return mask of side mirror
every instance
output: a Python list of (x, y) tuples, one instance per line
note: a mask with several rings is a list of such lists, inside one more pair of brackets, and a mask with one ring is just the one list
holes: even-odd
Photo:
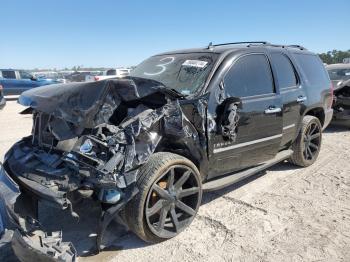
[(233, 104), (237, 106), (237, 108), (242, 108), (242, 100), (238, 97), (227, 97), (224, 101), (223, 103), (224, 105), (225, 110), (226, 108), (230, 108)]
[(223, 136), (224, 137), (232, 141), (235, 141), (236, 137), (237, 128), (239, 119), (238, 109), (242, 109), (242, 102), (240, 98), (236, 97), (229, 97), (224, 100), (223, 105), (224, 108), (221, 121), (221, 132)]
[(32, 75), (30, 79), (30, 80), (35, 81), (39, 80), (36, 78), (38, 77), (36, 77)]

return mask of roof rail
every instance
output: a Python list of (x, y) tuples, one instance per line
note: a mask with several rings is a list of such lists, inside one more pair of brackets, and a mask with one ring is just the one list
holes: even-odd
[(300, 45), (288, 45), (285, 47), (296, 48), (297, 48), (301, 50), (308, 50), (306, 48)]
[(265, 44), (272, 47), (290, 48), (296, 48), (302, 50), (307, 50), (306, 48), (300, 45), (286, 45), (270, 44)]
[(241, 42), (236, 42), (226, 43), (212, 45), (214, 44), (210, 43), (208, 47), (208, 48), (211, 47), (222, 46), (229, 45), (244, 44), (269, 44), (269, 42), (265, 41), (243, 41)]
[(207, 48), (212, 50), (215, 47), (220, 46), (244, 44), (248, 44), (247, 47), (249, 47), (254, 46), (258, 44), (261, 45), (265, 45), (274, 47), (289, 48), (296, 48), (302, 50), (307, 50), (306, 48), (300, 45), (282, 45), (272, 44), (266, 41), (243, 41), (241, 42), (237, 42), (227, 43), (217, 44), (213, 45), (211, 41), (209, 44)]

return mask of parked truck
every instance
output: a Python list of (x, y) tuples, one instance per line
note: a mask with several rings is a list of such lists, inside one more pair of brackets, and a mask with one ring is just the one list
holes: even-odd
[(23, 92), (30, 89), (41, 86), (60, 83), (53, 79), (47, 79), (37, 78), (27, 71), (23, 70), (5, 69), (0, 69), (0, 84), (3, 88), (3, 92), (4, 96), (9, 98), (13, 97), (17, 97)]

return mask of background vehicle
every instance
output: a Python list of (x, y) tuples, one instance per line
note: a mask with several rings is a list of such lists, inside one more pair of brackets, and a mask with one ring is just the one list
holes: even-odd
[(65, 76), (66, 79), (70, 82), (83, 82), (85, 81), (85, 77), (91, 74), (90, 73), (89, 71), (77, 71), (75, 72), (74, 72)]
[(333, 85), (334, 91), (334, 102), (333, 106), (334, 110), (334, 121), (345, 124), (350, 124), (350, 64), (346, 63), (342, 64), (336, 64), (328, 65), (326, 68), (328, 72)]
[[(332, 117), (332, 92), (329, 77), (319, 57), (299, 46), (285, 46), (273, 45), (266, 42), (246, 42), (217, 45), (210, 45), (206, 48), (183, 50), (156, 55), (144, 61), (125, 78), (86, 83), (61, 85), (58, 89), (48, 87), (25, 92), (18, 101), (23, 105), (32, 107), (27, 112), (33, 114), (33, 124), (32, 135), (21, 140), (8, 151), (0, 177), (0, 181), (14, 181), (29, 192), (25, 199), (44, 199), (61, 209), (68, 209), (73, 216), (77, 216), (69, 198), (74, 193), (83, 197), (93, 197), (100, 202), (103, 211), (96, 244), (100, 247), (102, 236), (110, 221), (114, 219), (127, 226), (142, 239), (148, 242), (159, 242), (176, 236), (192, 222), (199, 208), (203, 192), (222, 188), (253, 175), (277, 163), (287, 159), (294, 164), (304, 167), (314, 164), (320, 151), (322, 139), (322, 129), (328, 125)], [(27, 254), (34, 249), (40, 249), (41, 255), (54, 254), (74, 256), (73, 248), (66, 248), (68, 254), (55, 245), (61, 241), (40, 240), (48, 244), (44, 248), (34, 242), (33, 234), (45, 235), (38, 229), (30, 235), (22, 228), (13, 238), (16, 255)], [(18, 192), (7, 190), (7, 197), (0, 195), (8, 209), (14, 214), (13, 202)]]
[(45, 71), (43, 72), (36, 72), (32, 73), (35, 78), (38, 78), (47, 80), (52, 81), (56, 81), (60, 83), (66, 83), (67, 81), (67, 80), (63, 74), (59, 72), (49, 71)]
[(123, 77), (128, 76), (131, 70), (130, 69), (122, 68), (119, 68), (115, 69), (110, 69), (105, 71), (98, 75), (87, 75), (85, 79), (86, 82), (95, 81), (99, 81), (112, 78), (119, 78)]
[(33, 75), (26, 71), (22, 70), (4, 69), (0, 69), (0, 83), (3, 87), (3, 92), (5, 96), (19, 96), (22, 92), (30, 89), (36, 87), (53, 84), (60, 83), (57, 81), (53, 80), (39, 79), (34, 77)]

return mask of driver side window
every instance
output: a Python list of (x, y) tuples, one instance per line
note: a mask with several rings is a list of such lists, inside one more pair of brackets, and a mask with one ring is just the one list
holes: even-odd
[(267, 57), (263, 54), (249, 54), (241, 57), (233, 64), (225, 76), (224, 81), (225, 85), (225, 89), (229, 96), (234, 97), (247, 97), (274, 93), (274, 88), (271, 70)]

